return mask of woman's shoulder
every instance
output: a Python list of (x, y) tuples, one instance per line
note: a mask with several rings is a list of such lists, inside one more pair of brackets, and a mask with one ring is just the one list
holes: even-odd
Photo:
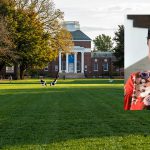
[(130, 86), (134, 84), (135, 80), (140, 77), (140, 71), (138, 72), (132, 72), (129, 76), (127, 80), (125, 85), (127, 86), (130, 85)]
[(133, 72), (131, 73), (129, 78), (139, 77), (141, 73), (140, 71), (136, 72)]

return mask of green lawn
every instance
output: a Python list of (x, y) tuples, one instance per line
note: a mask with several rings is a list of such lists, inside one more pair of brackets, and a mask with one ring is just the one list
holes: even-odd
[[(0, 149), (17, 150), (67, 150), (95, 150), (99, 149), (106, 150), (120, 150), (125, 149), (132, 150), (145, 150), (150, 149), (150, 111), (123, 111), (123, 80), (116, 80), (112, 83), (108, 83), (108, 79), (78, 79), (59, 80), (57, 85), (53, 87), (48, 86), (43, 88), (39, 83), (39, 81), (35, 79), (36, 80), (13, 81), (11, 84), (7, 81), (0, 81)], [(51, 80), (47, 80), (49, 83)]]

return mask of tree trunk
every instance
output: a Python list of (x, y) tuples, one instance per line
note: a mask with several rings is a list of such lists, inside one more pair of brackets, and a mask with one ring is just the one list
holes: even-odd
[(19, 72), (19, 67), (18, 63), (14, 63), (14, 80), (16, 80), (20, 79)]
[(6, 78), (5, 77), (6, 70), (4, 69), (5, 63), (6, 62), (1, 62), (0, 65), (0, 79)]
[(5, 66), (5, 62), (1, 62), (0, 65), (0, 71), (1, 73), (4, 66)]
[(112, 78), (112, 61), (110, 57), (109, 62), (110, 62), (108, 68), (109, 66), (109, 77)]
[(121, 71), (119, 66), (119, 74), (121, 78)]
[(24, 75), (26, 68), (24, 65), (20, 65), (20, 79), (23, 80), (24, 79)]

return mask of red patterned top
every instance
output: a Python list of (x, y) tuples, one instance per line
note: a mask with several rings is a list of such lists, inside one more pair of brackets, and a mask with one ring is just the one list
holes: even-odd
[(150, 109), (150, 72), (146, 71), (142, 72), (140, 72), (132, 73), (126, 83), (124, 87), (125, 88), (124, 105), (124, 110), (137, 110)]

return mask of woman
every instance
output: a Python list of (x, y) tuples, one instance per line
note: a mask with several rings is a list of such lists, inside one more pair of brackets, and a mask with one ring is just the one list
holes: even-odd
[[(141, 72), (132, 73), (126, 83), (124, 88), (125, 88), (124, 105), (124, 110), (139, 110), (150, 109), (150, 69), (149, 71), (145, 71)], [(147, 46), (148, 44), (149, 50), (149, 59), (150, 57), (150, 29), (148, 29)]]

